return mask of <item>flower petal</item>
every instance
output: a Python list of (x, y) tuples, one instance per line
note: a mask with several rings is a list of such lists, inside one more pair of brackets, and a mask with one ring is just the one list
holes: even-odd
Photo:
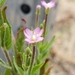
[(25, 31), (25, 33), (29, 34), (27, 35), (32, 35), (32, 31), (28, 29), (23, 30)]
[(35, 34), (38, 34), (40, 32), (40, 28), (38, 26), (34, 31)]
[(40, 31), (37, 35), (37, 37), (38, 37), (42, 36), (43, 32), (43, 29), (41, 30)]
[(29, 29), (25, 29), (24, 31), (24, 35), (28, 38), (30, 39), (32, 34), (32, 33)]
[(41, 4), (46, 8), (47, 7), (47, 3), (45, 1), (41, 1)]
[(50, 8), (54, 7), (55, 6), (55, 2), (52, 1), (48, 3)]
[(36, 41), (37, 42), (41, 42), (44, 38), (43, 37), (39, 37)]
[(27, 38), (25, 40), (28, 44), (35, 43), (37, 42), (35, 41), (33, 41)]
[(25, 41), (30, 44), (31, 42), (31, 40), (27, 38), (26, 37)]

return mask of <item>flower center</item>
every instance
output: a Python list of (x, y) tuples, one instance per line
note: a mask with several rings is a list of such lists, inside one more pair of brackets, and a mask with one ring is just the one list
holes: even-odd
[(32, 36), (32, 40), (35, 41), (36, 39), (36, 35), (34, 33)]

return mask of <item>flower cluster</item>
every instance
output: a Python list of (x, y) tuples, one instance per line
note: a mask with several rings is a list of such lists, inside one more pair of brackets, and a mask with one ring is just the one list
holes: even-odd
[[(0, 65), (4, 66), (6, 69), (5, 73), (3, 74), (6, 75), (49, 75), (50, 71), (52, 67), (51, 64), (47, 63), (50, 62), (50, 49), (54, 40), (54, 36), (50, 41), (45, 41), (45, 37), (48, 37), (45, 35), (47, 32), (46, 28), (47, 26), (47, 21), (50, 8), (54, 7), (55, 6), (55, 2), (52, 1), (48, 3), (44, 2), (46, 1), (41, 1), (42, 6), (46, 7), (45, 8), (45, 17), (44, 21), (40, 24), (39, 25), (39, 20), (41, 5), (37, 5), (36, 10), (36, 16), (35, 29), (31, 30), (25, 27), (26, 28), (22, 27), (18, 30), (16, 38), (15, 38), (13, 33), (11, 29), (11, 26), (7, 19), (5, 11), (7, 7), (3, 7), (3, 3), (4, 4), (6, 0), (0, 0), (0, 46), (3, 50), (3, 52), (4, 52), (8, 62), (8, 64), (0, 58)], [(14, 48), (13, 52), (14, 51), (12, 59), (11, 59), (9, 54), (8, 51), (8, 50), (12, 49), (11, 47), (13, 46), (14, 47), (13, 50)], [(22, 17), (22, 21), (26, 24), (26, 19), (25, 21)], [(51, 66), (47, 67), (49, 66), (46, 66), (46, 64)], [(13, 42), (13, 45), (12, 44)]]
[[(26, 29), (24, 31), (24, 33), (26, 37), (25, 41), (29, 43), (29, 44), (39, 42), (43, 40), (44, 38), (45, 37), (41, 37), (43, 33), (44, 30), (42, 28), (41, 31), (39, 27), (36, 27), (38, 28), (34, 28), (36, 29), (32, 31), (28, 29)], [(55, 6), (55, 2), (52, 1), (48, 3), (44, 2), (46, 1), (41, 1), (42, 6), (46, 7), (45, 8), (45, 9), (49, 9)], [(41, 7), (41, 5), (37, 5), (37, 14), (39, 14)], [(38, 11), (39, 11), (39, 12), (38, 13)], [(38, 19), (38, 16), (37, 17)]]

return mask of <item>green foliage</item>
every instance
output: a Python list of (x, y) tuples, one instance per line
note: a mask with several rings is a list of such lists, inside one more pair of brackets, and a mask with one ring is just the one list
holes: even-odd
[(19, 67), (18, 66), (16, 63), (15, 58), (13, 55), (13, 62), (14, 66), (18, 73), (18, 74), (23, 75), (24, 75), (24, 74), (23, 70)]
[(49, 53), (50, 49), (51, 48), (55, 38), (55, 35), (51, 40), (45, 47), (46, 48), (42, 47), (45, 48), (41, 50), (43, 50), (40, 57), (42, 59), (40, 60), (45, 59), (43, 58), (47, 56), (47, 53)]
[(37, 71), (40, 70), (40, 69), (44, 63), (44, 62), (41, 63), (34, 66), (33, 67), (31, 73), (31, 75), (33, 75), (37, 74)]
[(10, 70), (8, 69), (7, 68), (4, 75), (12, 75)]
[(11, 36), (10, 29), (7, 24), (8, 23), (4, 23), (0, 30), (1, 32), (1, 45), (4, 49), (4, 47), (8, 50), (11, 48), (12, 42)]
[(17, 34), (15, 46), (16, 46), (15, 51), (15, 53), (16, 61), (19, 67), (22, 67), (22, 56), (24, 52), (25, 42), (24, 41), (25, 37), (23, 32), (24, 28), (23, 27), (19, 29)]
[(23, 63), (26, 63), (26, 56), (24, 52), (23, 55)]
[(25, 42), (24, 41), (25, 37), (23, 32), (24, 28), (23, 27), (19, 29), (17, 34), (16, 41), (16, 45), (18, 52), (22, 52), (23, 54), (24, 50)]
[(11, 48), (12, 44), (12, 40), (11, 27), (6, 17), (6, 12), (5, 14), (6, 7), (1, 9), (0, 10), (0, 34), (1, 32), (0, 37), (0, 46), (2, 46), (2, 47), (7, 49), (8, 50)]
[(55, 35), (51, 40), (50, 42), (45, 43), (41, 42), (37, 44), (39, 45), (36, 46), (38, 46), (38, 50), (40, 54), (39, 55), (39, 61), (43, 60), (47, 55), (48, 57), (47, 53), (49, 53), (50, 49), (51, 48), (53, 43), (55, 39)]
[[(46, 73), (44, 73), (46, 68), (44, 67), (46, 67), (45, 64), (46, 66), (45, 58), (48, 57), (48, 52), (49, 54), (50, 48), (51, 48), (55, 38), (55, 36), (52, 38), (50, 42), (46, 42), (46, 43), (43, 41), (37, 44), (37, 48), (34, 49), (39, 49), (34, 51), (36, 51), (36, 53), (32, 52), (33, 51), (32, 49), (33, 45), (30, 44), (26, 47), (25, 48), (26, 44), (25, 46), (25, 40), (24, 42), (25, 37), (24, 32), (23, 32), (25, 28), (22, 27), (18, 30), (16, 39), (14, 41), (14, 47), (15, 55), (12, 60), (12, 64), (11, 67), (1, 59), (0, 60), (0, 65), (5, 67), (6, 68), (5, 75), (10, 75), (14, 74), (19, 75), (29, 75), (27, 74), (34, 75), (41, 75), (45, 74), (45, 75), (47, 74), (48, 75), (50, 71), (50, 69), (48, 69)], [(5, 10), (6, 10), (7, 7), (2, 8), (2, 7), (4, 4), (6, 0), (0, 0), (0, 46), (4, 49), (9, 50), (11, 48), (12, 44), (12, 33), (10, 24), (7, 19)], [(43, 29), (45, 24), (45, 19), (42, 24), (40, 26), (41, 29)], [(47, 28), (46, 32), (47, 34), (48, 33), (48, 29)], [(32, 61), (34, 60), (34, 62), (30, 62)], [(48, 34), (44, 35), (46, 36)], [(34, 55), (35, 57), (32, 56)], [(30, 73), (29, 71), (30, 68)], [(45, 40), (45, 36), (44, 39)], [(35, 46), (36, 47), (36, 43)], [(26, 48), (26, 50), (24, 49)]]
[(41, 46), (39, 50), (40, 50), (40, 53), (42, 53), (48, 44), (48, 42), (46, 43)]
[(0, 0), (0, 8), (3, 6), (6, 1), (7, 0)]
[(0, 26), (2, 26), (3, 22), (4, 22), (2, 14), (2, 9), (0, 7)]
[(11, 69), (11, 67), (7, 64), (0, 58), (0, 65), (8, 69)]

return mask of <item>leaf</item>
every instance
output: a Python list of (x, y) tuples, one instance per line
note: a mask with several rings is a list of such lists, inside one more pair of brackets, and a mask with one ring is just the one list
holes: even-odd
[(19, 74), (21, 75), (25, 75), (24, 74), (23, 70), (19, 67), (17, 65), (15, 59), (15, 57), (13, 57), (13, 62), (14, 66)]
[(23, 63), (27, 64), (25, 63), (26, 61), (26, 56), (24, 52), (23, 55)]
[(1, 29), (1, 45), (4, 49), (5, 46), (8, 51), (11, 47), (12, 43), (12, 36), (11, 35), (9, 25), (8, 27), (7, 23), (4, 23)]
[(34, 75), (39, 69), (40, 71), (40, 69), (44, 63), (44, 62), (41, 63), (36, 65), (32, 68), (31, 75)]
[(1, 19), (0, 24), (0, 34), (1, 32), (0, 37), (1, 40), (0, 45), (4, 48), (5, 46), (8, 51), (11, 47), (12, 45), (12, 40), (11, 27), (6, 17), (6, 12), (5, 14), (6, 6), (4, 9), (0, 9), (0, 21)]
[(3, 75), (12, 75), (10, 70), (6, 69), (5, 74)]
[(0, 0), (0, 8), (3, 6), (6, 1), (7, 0)]
[(42, 53), (44, 49), (48, 44), (48, 41), (47, 43), (42, 45), (40, 48), (40, 53)]
[(5, 6), (2, 10), (2, 14), (4, 22), (5, 24), (6, 22), (11, 29), (11, 26), (7, 18), (6, 14), (5, 10), (6, 12), (7, 6)]
[(51, 65), (48, 69), (43, 75), (49, 75), (51, 70), (53, 67), (53, 65)]
[(25, 47), (24, 49), (25, 43), (24, 41), (25, 37), (23, 32), (24, 28), (22, 26), (18, 31), (16, 39), (16, 45), (18, 52), (22, 52), (23, 54)]
[(4, 22), (2, 14), (2, 9), (0, 9), (0, 26), (2, 26), (3, 22)]
[(8, 69), (11, 69), (11, 67), (7, 64), (0, 58), (0, 65)]
[(40, 58), (42, 58), (40, 60), (44, 59), (44, 58), (47, 54), (52, 46), (53, 43), (55, 39), (55, 35), (47, 45), (46, 47), (41, 54)]
[(38, 42), (37, 44), (39, 51), (42, 46), (44, 44), (42, 42)]
[(16, 50), (18, 51), (16, 52), (15, 53), (17, 63), (19, 67), (22, 67), (22, 59), (23, 61), (22, 56), (24, 52), (25, 46), (25, 40), (24, 42), (25, 37), (23, 32), (24, 28), (22, 26), (18, 31), (16, 39), (15, 47), (16, 46), (15, 52)]

